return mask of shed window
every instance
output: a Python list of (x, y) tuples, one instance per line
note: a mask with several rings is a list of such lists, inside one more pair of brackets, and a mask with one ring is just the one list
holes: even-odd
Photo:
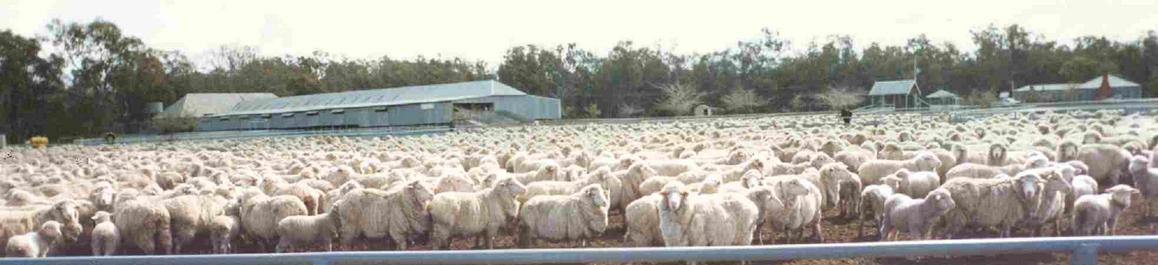
[(265, 119), (269, 119), (273, 116), (270, 114), (263, 114), (262, 113), (261, 118)]
[(283, 113), (281, 116), (284, 118), (289, 118), (294, 116), (294, 113)]
[(345, 112), (345, 110), (343, 109), (336, 109), (331, 111), (332, 114), (344, 114)]
[(228, 121), (229, 119), (229, 117), (222, 117), (218, 120), (223, 121)]
[(317, 116), (319, 113), (316, 111), (310, 111), (305, 113), (307, 114), (305, 115), (310, 116)]
[(388, 112), (388, 108), (386, 107), (379, 107), (374, 109), (375, 112)]

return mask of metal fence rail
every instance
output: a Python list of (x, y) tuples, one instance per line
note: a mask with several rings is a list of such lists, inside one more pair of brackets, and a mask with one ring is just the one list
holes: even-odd
[(657, 262), (694, 261), (763, 261), (805, 259), (825, 259), (871, 257), (913, 257), (917, 256), (950, 257), (1003, 254), (1072, 252), (1071, 264), (1096, 264), (1098, 252), (1123, 252), (1143, 250), (1158, 250), (1158, 236), (1113, 236), (1102, 237), (1026, 238), (883, 242), (719, 247), (547, 249), (432, 251), (323, 252), (279, 254), (189, 255), (155, 256), (57, 257), (38, 259), (14, 258), (0, 259), (0, 265), (15, 264), (96, 264), (213, 264), (312, 264), (316, 265), (343, 264), (531, 264)]

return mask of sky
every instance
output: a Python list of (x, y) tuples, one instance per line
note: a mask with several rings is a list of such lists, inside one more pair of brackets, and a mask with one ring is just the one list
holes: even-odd
[(890, 45), (903, 45), (906, 40), (923, 33), (936, 43), (950, 42), (971, 50), (970, 31), (993, 25), (1019, 24), (1046, 39), (1068, 41), (1080, 36), (1098, 35), (1121, 41), (1135, 41), (1148, 31), (1158, 29), (1158, 0), (1088, 0), (1080, 1), (1014, 0), (918, 1), (896, 0), (712, 1), (589, 0), (571, 1), (535, 0), (473, 0), (367, 1), (219, 0), (102, 1), (97, 0), (0, 0), (0, 30), (8, 29), (26, 36), (45, 36), (46, 26), (54, 17), (67, 22), (86, 22), (99, 18), (116, 23), (126, 33), (141, 39), (152, 48), (177, 50), (198, 59), (219, 46), (253, 46), (263, 55), (307, 55), (318, 50), (350, 58), (459, 57), (498, 65), (506, 49), (523, 44), (551, 45), (574, 43), (597, 54), (606, 54), (617, 42), (629, 40), (640, 46), (657, 47), (681, 53), (705, 53), (734, 47), (737, 41), (759, 39), (762, 27), (776, 30), (798, 53), (814, 41), (823, 42), (835, 34), (852, 36), (858, 46), (874, 42)]

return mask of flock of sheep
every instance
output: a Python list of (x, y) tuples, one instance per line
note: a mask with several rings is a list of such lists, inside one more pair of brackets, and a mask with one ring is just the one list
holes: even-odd
[(421, 243), (436, 249), (448, 249), (452, 240), (467, 240), (479, 247), (496, 248), (496, 237), (514, 236), (518, 247), (541, 247), (545, 241), (585, 247), (608, 231), (609, 219), (623, 218), (623, 246), (706, 246), (771, 244), (764, 231), (782, 234), (788, 242), (823, 242), (822, 209), (840, 211), (840, 217), (859, 220), (860, 234), (867, 225), (884, 240), (903, 234), (914, 239), (953, 238), (988, 230), (1002, 237), (1017, 236), (1113, 234), (1120, 215), (1138, 192), (1150, 203), (1158, 193), (1158, 162), (1155, 147), (1156, 116), (1116, 111), (1083, 112), (1002, 114), (956, 124), (942, 117), (907, 114), (870, 116), (877, 123), (844, 125), (827, 116), (775, 117), (658, 123), (537, 126), (467, 130), (438, 135), (371, 138), (308, 137), (99, 146), (62, 145), (39, 149), (10, 147), (0, 162), (0, 246), (9, 257), (45, 257), (55, 249), (80, 245), (91, 247), (92, 255), (183, 253), (233, 253), (243, 245), (276, 252), (343, 249), (367, 242), (384, 242), (391, 248), (404, 250)]

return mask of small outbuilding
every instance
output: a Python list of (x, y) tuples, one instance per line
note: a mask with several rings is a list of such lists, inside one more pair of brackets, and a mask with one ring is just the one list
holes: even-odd
[(880, 81), (875, 82), (869, 92), (870, 102), (871, 106), (878, 107), (886, 107), (898, 109), (915, 108), (923, 107), (927, 106), (921, 98), (921, 93), (916, 81), (912, 79), (902, 80)]
[(960, 100), (959, 96), (953, 93), (943, 89), (941, 89), (925, 97), (930, 105), (958, 105)]
[(715, 108), (711, 107), (707, 105), (699, 105), (693, 108), (694, 116), (712, 116), (715, 109)]
[(1086, 101), (1110, 99), (1126, 99), (1141, 98), (1141, 85), (1114, 75), (1105, 74), (1082, 83), (1036, 84), (1023, 86), (1013, 90), (1013, 97), (1023, 102), (1046, 102), (1069, 101)]

